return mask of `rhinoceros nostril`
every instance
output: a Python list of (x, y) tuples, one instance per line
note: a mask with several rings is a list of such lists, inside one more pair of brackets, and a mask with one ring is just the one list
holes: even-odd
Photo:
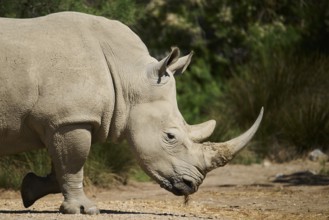
[(191, 189), (194, 189), (194, 183), (192, 181), (185, 179), (183, 179), (183, 183)]

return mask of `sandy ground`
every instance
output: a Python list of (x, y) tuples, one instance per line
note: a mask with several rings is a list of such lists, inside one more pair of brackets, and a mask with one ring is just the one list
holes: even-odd
[(177, 197), (162, 189), (156, 183), (140, 183), (132, 182), (127, 185), (105, 190), (90, 187), (85, 191), (98, 205), (101, 210), (101, 214), (95, 216), (79, 215), (63, 215), (58, 213), (58, 208), (62, 201), (62, 195), (50, 195), (38, 201), (29, 209), (24, 209), (18, 192), (0, 190), (0, 219), (75, 219), (318, 219), (329, 219), (329, 176), (314, 175), (321, 169), (320, 163), (300, 160), (284, 164), (273, 164), (266, 162), (262, 164), (248, 166), (238, 165), (230, 165), (214, 170), (209, 174), (197, 193), (192, 195), (188, 205), (184, 205), (182, 197)]

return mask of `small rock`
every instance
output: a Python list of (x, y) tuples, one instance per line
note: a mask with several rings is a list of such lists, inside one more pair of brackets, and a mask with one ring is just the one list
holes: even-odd
[(270, 167), (272, 164), (269, 160), (265, 159), (263, 162), (263, 166), (266, 167)]
[(277, 178), (281, 178), (285, 175), (283, 173), (279, 173), (275, 175), (276, 180)]
[(327, 156), (329, 155), (324, 154), (320, 149), (316, 149), (312, 151), (311, 151), (308, 156), (308, 159), (312, 161), (327, 161), (329, 157)]

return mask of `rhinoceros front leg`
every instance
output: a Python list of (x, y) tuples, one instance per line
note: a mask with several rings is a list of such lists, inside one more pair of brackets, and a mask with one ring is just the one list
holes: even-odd
[(83, 190), (83, 167), (89, 153), (91, 142), (91, 127), (88, 125), (71, 125), (62, 127), (49, 139), (48, 148), (50, 155), (52, 159), (58, 182), (61, 190), (64, 197), (64, 201), (59, 209), (63, 213), (74, 214), (78, 213), (91, 214), (97, 214), (99, 211), (94, 203), (87, 198)]
[(24, 177), (21, 188), (21, 196), (23, 201), (24, 207), (28, 208), (29, 207), (34, 204), (34, 202), (43, 197), (49, 194), (53, 194), (62, 192), (61, 191), (58, 182), (55, 175), (54, 169), (53, 168), (51, 173), (45, 177), (40, 177), (33, 173), (29, 173)]

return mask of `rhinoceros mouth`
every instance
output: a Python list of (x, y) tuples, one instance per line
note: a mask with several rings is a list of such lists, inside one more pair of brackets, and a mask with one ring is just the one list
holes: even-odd
[(192, 178), (186, 178), (183, 177), (179, 178), (174, 178), (169, 181), (168, 180), (164, 181), (159, 186), (171, 192), (175, 195), (178, 196), (189, 195), (194, 193), (198, 190), (198, 186), (202, 183), (195, 182), (197, 181), (190, 179)]
[(148, 174), (159, 184), (161, 188), (163, 188), (177, 196), (189, 195), (195, 193), (198, 189), (199, 185), (201, 185), (205, 176), (200, 173), (200, 177), (199, 175), (195, 177), (195, 178), (190, 175), (174, 176), (176, 177), (167, 178), (163, 177), (163, 176), (156, 172), (150, 172), (149, 170)]

